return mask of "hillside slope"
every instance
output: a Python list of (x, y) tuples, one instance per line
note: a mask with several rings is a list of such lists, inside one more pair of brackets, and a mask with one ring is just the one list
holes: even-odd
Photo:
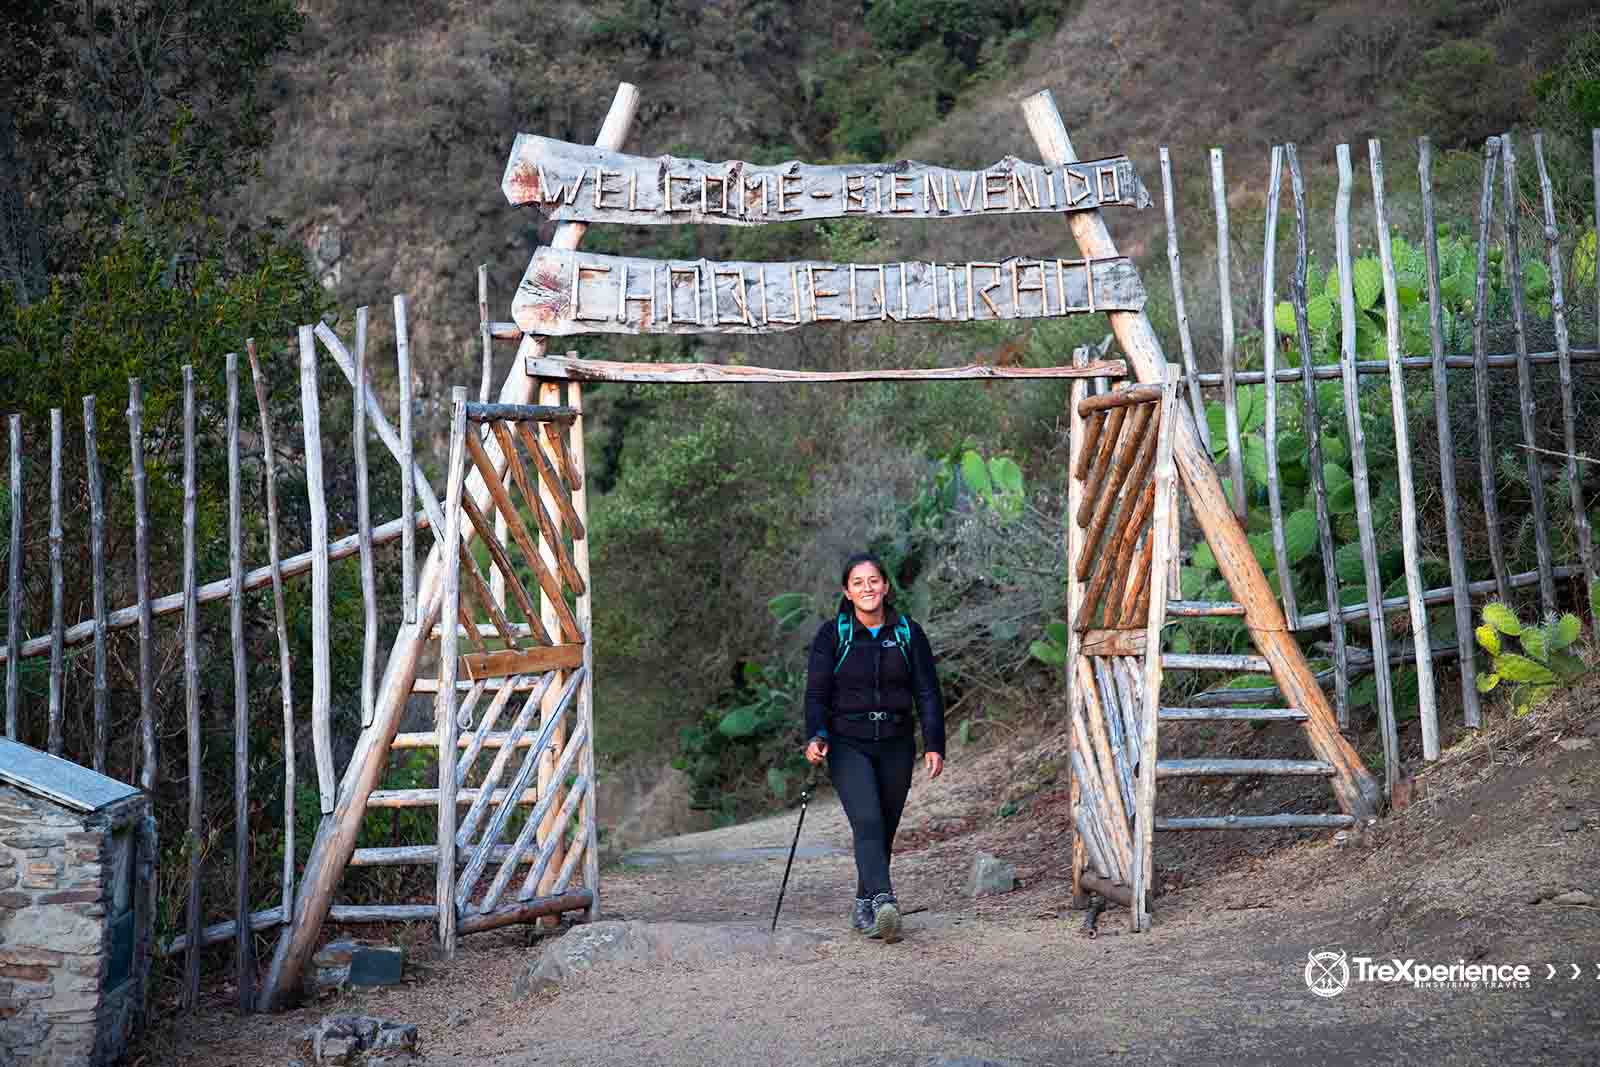
[[(388, 353), (386, 303), (393, 292), (409, 295), (422, 432), (436, 438), (448, 387), (478, 382), (476, 265), (489, 264), (491, 315), (502, 320), (530, 255), (551, 230), (534, 212), (507, 207), (498, 189), (506, 154), (517, 131), (590, 141), (620, 79), (639, 85), (643, 102), (628, 149), (765, 161), (909, 156), (968, 167), (1035, 153), (1018, 105), (1029, 92), (1052, 88), (1081, 155), (1126, 153), (1159, 195), (1158, 145), (1170, 145), (1177, 177), (1192, 323), (1202, 366), (1214, 360), (1218, 334), (1206, 149), (1225, 147), (1231, 181), (1235, 315), (1245, 342), (1260, 317), (1260, 220), (1268, 145), (1290, 138), (1301, 143), (1320, 242), (1326, 238), (1331, 145), (1386, 134), (1397, 219), (1413, 186), (1408, 136), (1423, 115), (1443, 145), (1467, 142), (1532, 114), (1531, 78), (1567, 46), (1588, 7), (1570, 0), (1397, 5), (1361, 0), (1102, 5), (1023, 0), (984, 5), (955, 0), (676, 3), (664, 0), (445, 3), (307, 2), (310, 26), (300, 51), (277, 72), (279, 136), (250, 195), (255, 210), (288, 218), (310, 248), (325, 252), (332, 295), (341, 312), (373, 304), (375, 351)], [(604, 753), (654, 761), (693, 742), (701, 747), (698, 789), (741, 778), (745, 794), (725, 816), (767, 803), (765, 768), (793, 755), (790, 739), (773, 734), (765, 750), (715, 751), (714, 708), (752, 699), (751, 678), (780, 694), (793, 688), (798, 634), (775, 634), (766, 603), (777, 593), (811, 593), (826, 608), (841, 557), (866, 543), (882, 549), (937, 641), (957, 637), (967, 649), (949, 694), (958, 715), (1034, 708), (1027, 643), (1057, 608), (1061, 390), (990, 383), (980, 386), (598, 390), (588, 393), (596, 597), (598, 738)], [(1028, 215), (983, 220), (736, 227), (592, 227), (584, 247), (664, 258), (993, 259), (995, 253), (1075, 254), (1058, 218)], [(580, 338), (579, 352), (616, 358), (737, 359), (768, 365), (831, 368), (1024, 359), (1050, 363), (1105, 334), (1104, 321), (1083, 317), (1037, 324), (802, 329), (775, 338)], [(1015, 457), (1026, 476), (1033, 523), (1026, 536), (983, 530), (955, 505), (949, 463), (969, 451)], [(1161, 210), (1107, 213), (1114, 235), (1142, 266), (1158, 331), (1171, 328)], [(1444, 205), (1473, 203), (1471, 161), (1440, 177)]]

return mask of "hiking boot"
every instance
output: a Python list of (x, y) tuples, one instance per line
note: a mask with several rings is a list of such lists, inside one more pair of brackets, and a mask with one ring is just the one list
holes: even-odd
[(868, 937), (880, 939), (889, 945), (901, 939), (900, 926), (900, 917), (895, 896), (888, 892), (877, 894), (871, 901), (872, 921), (866, 932)]
[(858, 934), (865, 934), (872, 925), (873, 917), (872, 898), (859, 897), (854, 900), (851, 924), (854, 932)]

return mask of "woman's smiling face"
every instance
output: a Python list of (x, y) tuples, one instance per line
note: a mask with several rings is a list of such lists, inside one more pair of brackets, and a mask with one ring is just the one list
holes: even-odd
[(882, 608), (888, 589), (885, 579), (874, 563), (866, 560), (852, 568), (848, 575), (844, 588), (845, 596), (859, 613), (871, 616)]

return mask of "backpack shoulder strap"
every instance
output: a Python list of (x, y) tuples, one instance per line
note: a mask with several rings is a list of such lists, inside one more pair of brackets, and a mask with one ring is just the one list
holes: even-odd
[(838, 653), (834, 669), (836, 673), (849, 653), (853, 637), (854, 628), (853, 622), (848, 614), (842, 612), (837, 616), (836, 627), (836, 646)]
[(909, 620), (903, 615), (897, 613), (897, 617), (894, 629), (894, 638), (909, 668), (911, 663), (909, 653), (909, 649), (911, 641), (911, 633)]

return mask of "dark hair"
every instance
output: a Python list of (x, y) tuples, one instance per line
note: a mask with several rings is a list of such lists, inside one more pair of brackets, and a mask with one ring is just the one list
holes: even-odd
[[(843, 566), (840, 583), (841, 587), (847, 586), (851, 572), (862, 563), (870, 563), (876, 568), (888, 587), (884, 596), (884, 604), (892, 605), (894, 597), (893, 583), (886, 567), (880, 558), (872, 552), (862, 551), (853, 554), (846, 560)], [(847, 615), (852, 609), (847, 598), (841, 597), (838, 613)]]

